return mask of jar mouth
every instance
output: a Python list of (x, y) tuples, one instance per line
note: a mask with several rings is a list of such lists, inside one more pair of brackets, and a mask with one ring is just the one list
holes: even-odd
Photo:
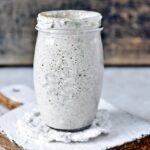
[(97, 12), (92, 11), (80, 10), (54, 10), (56, 11), (51, 11), (41, 12), (40, 15), (48, 18), (63, 19), (79, 20), (84, 19), (91, 19), (93, 17), (97, 17), (101, 16), (101, 14)]
[(38, 14), (37, 23), (37, 25), (36, 26), (41, 29), (85, 29), (94, 28), (98, 28), (101, 26), (101, 22), (102, 16), (100, 13), (92, 11), (80, 10), (58, 10), (56, 11), (52, 11), (42, 12)]

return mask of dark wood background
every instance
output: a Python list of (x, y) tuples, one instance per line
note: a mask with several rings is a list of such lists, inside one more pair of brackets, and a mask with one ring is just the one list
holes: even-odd
[(150, 0), (0, 0), (0, 65), (28, 65), (32, 64), (36, 37), (36, 32), (34, 28), (35, 27), (37, 14), (42, 11), (54, 10), (61, 9), (80, 9), (97, 11), (103, 14), (103, 24), (104, 30), (102, 34), (103, 39), (104, 49), (105, 64), (110, 65), (150, 65)]

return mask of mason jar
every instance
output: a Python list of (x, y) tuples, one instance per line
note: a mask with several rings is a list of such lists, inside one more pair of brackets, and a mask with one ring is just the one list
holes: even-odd
[(101, 94), (102, 81), (103, 71), (103, 51), (100, 33), (101, 31), (101, 20), (102, 16), (97, 12), (77, 10), (65, 10), (63, 11), (53, 11), (43, 12), (38, 15), (37, 24), (36, 29), (38, 30), (38, 34), (36, 44), (34, 62), (34, 82), (37, 100), (38, 100), (38, 106), (43, 120), (49, 127), (65, 131), (75, 131), (84, 129), (90, 126), (92, 123), (96, 114), (99, 101)]

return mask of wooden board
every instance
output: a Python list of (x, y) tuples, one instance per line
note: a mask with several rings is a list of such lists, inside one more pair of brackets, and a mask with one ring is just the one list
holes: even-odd
[[(149, 150), (150, 144), (150, 136), (145, 136), (147, 137), (144, 137), (140, 139), (136, 139), (135, 141), (126, 143), (120, 146), (118, 146), (114, 148), (110, 148), (109, 150), (128, 150), (126, 149), (132, 150), (133, 148), (136, 149)], [(4, 134), (1, 134), (0, 132), (0, 145), (4, 147), (3, 148), (5, 148), (5, 150), (23, 150), (23, 148), (17, 144), (13, 142)], [(4, 150), (2, 149), (1, 148), (0, 146), (0, 149), (1, 150)]]
[[(21, 140), (17, 134), (17, 125), (16, 127), (17, 122), (25, 113), (31, 111), (35, 104), (27, 104), (16, 109), (4, 115), (0, 118), (0, 130), (1, 136), (0, 144), (3, 145), (5, 144), (5, 140), (9, 145), (9, 141), (11, 144), (15, 144), (16, 148), (22, 147), (27, 149), (34, 150), (49, 150), (47, 149), (56, 150), (76, 150), (76, 149), (80, 150), (84, 149), (89, 150), (103, 150), (123, 145), (125, 148), (125, 143), (133, 141), (141, 138), (146, 136), (147, 140), (148, 140), (147, 144), (150, 143), (150, 138), (146, 135), (150, 135), (150, 124), (147, 122), (143, 120), (133, 116), (116, 108), (103, 100), (101, 103), (100, 108), (107, 109), (110, 113), (110, 119), (112, 123), (112, 128), (109, 134), (100, 136), (100, 137), (85, 143), (71, 143), (69, 144), (57, 142), (45, 143), (47, 142), (41, 143), (29, 137), (28, 142), (24, 142), (22, 141), (23, 137), (21, 136)], [(138, 140), (140, 142), (134, 142), (137, 144), (133, 144), (131, 148), (135, 148), (135, 147), (139, 148), (146, 147), (145, 145), (141, 145), (138, 143), (141, 143), (144, 139), (142, 139), (141, 142)], [(10, 127), (10, 123), (11, 121), (11, 125)]]
[[(112, 123), (112, 127), (109, 134), (107, 135), (103, 135), (96, 139), (86, 143), (69, 144), (57, 143), (54, 142), (50, 143), (44, 143), (41, 145), (37, 143), (40, 143), (33, 140), (33, 139), (29, 138), (29, 142), (25, 143), (20, 139), (18, 138), (17, 131), (17, 127), (16, 125), (18, 120), (27, 112), (31, 111), (32, 109), (35, 105), (35, 94), (33, 90), (28, 87), (21, 85), (11, 85), (13, 86), (9, 86), (2, 89), (1, 90), (5, 95), (14, 100), (19, 101), (24, 103), (24, 106), (20, 106), (20, 107), (11, 111), (0, 117), (0, 145), (4, 147), (7, 150), (22, 150), (23, 148), (22, 147), (32, 150), (44, 150), (50, 149), (52, 150), (59, 149), (64, 150), (62, 149), (69, 150), (83, 149), (90, 150), (99, 150), (109, 148), (111, 150), (118, 150), (135, 149), (140, 149), (149, 150), (150, 144), (150, 124), (146, 121), (143, 119), (141, 119), (123, 111), (117, 108), (103, 100), (100, 101), (100, 105), (99, 108), (108, 110), (110, 114), (110, 119)], [(114, 148), (110, 148), (111, 147), (116, 147)]]
[(107, 0), (103, 1), (95, 0), (87, 0), (86, 2), (83, 0), (73, 1), (65, 0), (60, 1), (52, 0), (33, 0), (35, 1), (27, 0), (22, 1), (18, 0), (13, 1), (11, 0), (1, 0), (0, 5), (0, 23), (1, 21), (0, 30), (0, 65), (31, 65), (33, 62), (33, 58), (36, 35), (35, 27), (37, 14), (42, 11), (52, 10), (59, 9), (78, 9), (93, 10), (101, 12), (103, 16), (103, 27), (104, 25), (103, 38), (104, 48), (105, 64), (110, 65), (139, 64), (150, 64), (150, 34), (149, 30), (150, 26), (149, 15), (150, 12), (149, 3), (147, 0), (121, 0)]

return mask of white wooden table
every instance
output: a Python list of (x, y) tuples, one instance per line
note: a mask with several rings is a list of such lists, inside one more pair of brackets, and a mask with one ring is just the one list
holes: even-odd
[[(137, 112), (132, 112), (131, 105), (132, 103), (132, 106), (137, 103), (141, 103), (144, 107), (150, 107), (150, 67), (146, 67), (148, 68), (106, 68), (105, 67), (103, 84), (102, 97), (111, 103), (123, 109), (127, 109), (134, 114)], [(33, 88), (33, 69), (30, 67), (7, 67), (5, 68), (0, 68), (0, 88), (10, 85), (17, 84), (23, 84)], [(143, 109), (139, 110), (141, 115), (140, 117), (142, 117), (146, 114), (142, 113), (146, 111), (142, 108)]]
[[(137, 101), (141, 100), (146, 101), (150, 100), (150, 67), (144, 68), (116, 68), (112, 67), (114, 68), (105, 68), (104, 73), (104, 77), (102, 93), (102, 97), (110, 102), (114, 103), (116, 104), (121, 103), (120, 99), (124, 99), (128, 97), (128, 100), (137, 99)], [(8, 67), (4, 68), (0, 68), (0, 88), (1, 88), (8, 85), (15, 84), (24, 84), (29, 86), (33, 88), (33, 77), (32, 72), (33, 74), (33, 69), (30, 67)]]
[[(137, 68), (132, 67), (128, 68), (122, 67), (124, 68), (110, 67), (112, 68), (108, 67), (104, 69), (104, 76), (102, 94), (102, 98), (115, 105), (115, 106), (119, 106), (122, 109), (128, 109), (129, 106), (130, 111), (128, 112), (132, 112), (134, 114), (131, 104), (139, 102), (140, 105), (143, 105), (144, 108), (150, 105), (150, 67), (140, 68), (141, 67)], [(33, 88), (33, 68), (31, 67), (0, 67), (0, 88), (10, 85), (15, 84), (23, 84)], [(141, 107), (142, 108), (137, 111), (140, 111), (142, 118), (145, 114), (141, 112), (144, 109)]]

